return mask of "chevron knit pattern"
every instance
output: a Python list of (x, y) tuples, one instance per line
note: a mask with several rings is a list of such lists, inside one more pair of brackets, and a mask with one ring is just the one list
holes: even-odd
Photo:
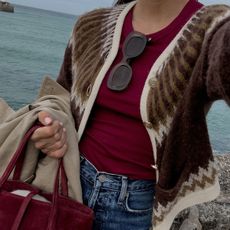
[(213, 185), (218, 175), (218, 170), (216, 165), (213, 161), (209, 161), (209, 165), (207, 169), (199, 168), (199, 172), (196, 174), (191, 174), (188, 181), (184, 182), (175, 200), (167, 204), (167, 206), (165, 207), (159, 204), (156, 210), (154, 210), (154, 218), (153, 222), (156, 227), (165, 217), (171, 210), (174, 205), (180, 201), (180, 199), (192, 192), (198, 191), (202, 189), (207, 188), (211, 185)]
[(156, 139), (159, 144), (162, 142), (164, 134), (167, 134), (178, 103), (183, 96), (186, 87), (189, 82), (193, 68), (200, 53), (200, 49), (205, 39), (205, 35), (207, 35), (207, 29), (211, 27), (216, 16), (222, 15), (223, 16), (226, 11), (226, 9), (223, 5), (219, 7), (211, 8), (211, 10), (207, 7), (202, 9), (192, 18), (183, 31), (182, 35), (176, 44), (172, 53), (166, 60), (160, 70), (158, 70), (157, 74), (150, 78), (149, 81), (150, 91), (148, 97), (148, 117), (156, 133)]
[[(108, 55), (111, 48), (112, 44), (113, 35), (117, 19), (123, 9), (127, 5), (123, 5), (112, 9), (100, 9), (92, 11), (87, 14), (82, 16), (78, 21), (73, 31), (72, 37), (70, 41), (70, 45), (72, 48), (72, 63), (73, 83), (71, 96), (74, 103), (76, 107), (80, 107), (82, 112), (83, 108), (84, 110), (86, 100), (87, 100), (93, 84), (105, 60)], [(81, 75), (81, 78), (76, 77)]]

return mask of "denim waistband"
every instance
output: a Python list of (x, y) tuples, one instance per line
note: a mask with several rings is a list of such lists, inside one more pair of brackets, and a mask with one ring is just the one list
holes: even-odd
[(95, 184), (96, 181), (100, 181), (102, 185), (100, 186), (107, 189), (114, 190), (121, 190), (121, 188), (125, 186), (127, 192), (130, 191), (149, 191), (153, 190), (154, 191), (156, 181), (152, 180), (132, 179), (128, 178), (127, 176), (116, 174), (109, 173), (101, 171), (98, 171), (94, 165), (82, 156), (81, 157), (81, 175), (89, 182), (93, 184)]

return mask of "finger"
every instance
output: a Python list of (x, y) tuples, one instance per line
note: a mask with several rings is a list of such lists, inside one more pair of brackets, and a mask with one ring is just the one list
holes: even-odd
[(36, 148), (41, 149), (46, 149), (50, 150), (50, 146), (52, 146), (57, 142), (63, 141), (65, 140), (61, 140), (65, 137), (63, 133), (66, 133), (65, 129), (60, 125), (60, 127), (57, 132), (50, 137), (46, 136), (49, 134), (42, 134), (40, 133), (43, 132), (45, 133), (46, 131), (46, 130), (44, 131), (44, 127), (43, 130), (39, 133), (35, 133), (32, 137), (33, 142), (34, 140), (35, 146)]
[(34, 142), (36, 148), (39, 149), (49, 149), (50, 146), (54, 145), (57, 141), (53, 138), (44, 138), (46, 139), (41, 139), (37, 141), (35, 141), (35, 144)]
[(68, 147), (67, 144), (64, 144), (61, 149), (55, 150), (57, 151), (46, 152), (46, 153), (49, 157), (56, 158), (60, 158), (64, 156), (67, 151)]
[(51, 116), (48, 112), (44, 111), (42, 111), (38, 113), (38, 120), (44, 125), (48, 125), (52, 124), (53, 120)]
[(62, 133), (63, 128), (62, 124), (58, 121), (54, 121), (51, 125), (42, 127), (37, 129), (33, 134), (31, 138), (34, 142), (37, 142), (43, 139), (47, 139), (54, 138), (54, 137), (60, 130)]
[(45, 151), (45, 153), (55, 151), (62, 148), (64, 144), (65, 145), (67, 141), (67, 136), (65, 131), (63, 131), (59, 140), (52, 139), (51, 141), (47, 143), (45, 139), (44, 142), (37, 143), (37, 146), (35, 146), (43, 151)]

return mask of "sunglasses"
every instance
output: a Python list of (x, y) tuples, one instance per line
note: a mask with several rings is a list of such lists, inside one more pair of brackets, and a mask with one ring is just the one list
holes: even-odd
[(136, 58), (137, 57), (142, 54), (147, 44), (148, 40), (144, 34), (138, 32), (132, 31), (127, 37), (124, 42), (124, 44), (122, 48), (123, 53), (123, 57), (122, 61), (113, 67), (109, 76), (107, 83), (107, 87), (112, 90), (117, 91), (121, 91), (125, 89), (126, 89), (130, 82), (132, 77), (132, 69), (130, 65), (132, 59)]

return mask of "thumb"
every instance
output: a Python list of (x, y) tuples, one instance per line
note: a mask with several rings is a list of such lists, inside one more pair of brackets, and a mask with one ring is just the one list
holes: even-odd
[(51, 125), (53, 121), (53, 120), (48, 112), (42, 111), (38, 113), (38, 120), (44, 125)]

